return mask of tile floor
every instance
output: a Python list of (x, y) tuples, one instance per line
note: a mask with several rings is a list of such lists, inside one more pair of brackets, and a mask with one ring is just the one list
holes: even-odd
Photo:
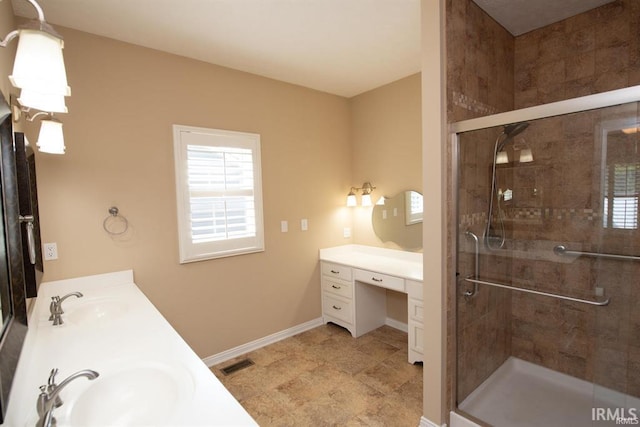
[[(261, 426), (349, 426), (414, 427), (419, 425), (422, 409), (422, 365), (412, 365), (407, 362), (407, 334), (386, 325), (356, 339), (342, 328), (329, 323), (212, 367), (212, 371)], [(248, 356), (255, 364), (226, 376), (220, 370)]]

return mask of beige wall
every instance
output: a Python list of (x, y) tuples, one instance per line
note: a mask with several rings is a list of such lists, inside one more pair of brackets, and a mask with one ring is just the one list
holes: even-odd
[[(422, 193), (421, 138), (421, 82), (419, 73), (359, 95), (350, 99), (353, 185), (359, 187), (366, 181), (370, 181), (376, 188), (372, 194), (374, 203), (382, 196), (391, 197), (406, 190), (412, 189)], [(371, 220), (372, 207), (352, 207), (354, 243), (360, 244), (393, 248), (398, 249), (397, 245), (391, 242), (382, 242), (374, 233)], [(407, 299), (405, 294), (387, 291), (387, 314), (389, 318), (405, 323), (407, 322)]]
[[(351, 138), (353, 146), (352, 162), (353, 174), (353, 186), (360, 187), (366, 180), (376, 187), (372, 194), (374, 203), (382, 196), (391, 197), (406, 190), (412, 189), (422, 193), (421, 138), (421, 82), (419, 73), (351, 98)], [(398, 246), (390, 242), (383, 243), (374, 233), (371, 223), (371, 208), (358, 207), (353, 209), (354, 217), (354, 237), (355, 243), (367, 245), (397, 248)]]
[[(68, 100), (69, 114), (63, 116), (67, 152), (63, 157), (38, 153), (38, 179), (43, 242), (57, 242), (59, 260), (45, 262), (45, 281), (133, 268), (137, 284), (200, 356), (206, 357), (321, 316), (318, 264), (318, 248), (351, 242), (342, 238), (342, 228), (351, 224), (350, 214), (343, 204), (344, 193), (350, 184), (351, 149), (349, 141), (349, 104), (347, 99), (64, 28), (58, 28), (65, 38), (65, 58), (72, 95)], [(172, 135), (172, 124), (189, 125), (259, 133), (261, 137), (266, 252), (180, 265), (178, 255)], [(128, 220), (132, 230), (123, 239), (109, 238), (101, 224), (114, 204)], [(289, 220), (289, 233), (280, 233), (280, 220)], [(309, 219), (309, 231), (301, 232), (299, 224), (302, 218)]]
[[(1, 90), (8, 103), (12, 87), (9, 81), (8, 77), (12, 72), (14, 59), (17, 46), (17, 39), (12, 40), (6, 48), (0, 48), (0, 90)], [(7, 0), (5, 1), (0, 1), (0, 38), (4, 38), (8, 33), (16, 28), (13, 12), (11, 5), (11, 1)]]
[[(58, 243), (59, 260), (45, 262), (45, 281), (133, 268), (138, 285), (202, 358), (321, 316), (317, 249), (352, 242), (342, 237), (343, 227), (354, 227), (354, 236), (370, 232), (370, 220), (362, 230), (351, 221), (354, 211), (344, 207), (344, 198), (349, 188), (383, 163), (397, 165), (395, 170), (387, 168), (368, 179), (381, 181), (379, 195), (420, 187), (420, 77), (415, 75), (352, 100), (60, 27), (65, 40), (65, 58), (72, 95), (68, 100), (69, 114), (63, 116), (67, 152), (63, 157), (38, 153), (38, 177), (43, 241)], [(171, 124), (180, 124), (261, 133), (266, 244), (264, 253), (179, 265), (178, 258)], [(131, 231), (122, 238), (111, 238), (102, 230), (102, 222), (114, 204), (131, 224)], [(396, 294), (389, 295), (389, 316), (406, 322), (406, 302)], [(360, 144), (375, 125), (376, 138), (368, 140), (370, 154), (355, 160)], [(387, 149), (385, 133), (398, 138), (393, 149)], [(310, 231), (300, 232), (299, 220), (307, 217)], [(26, 131), (31, 141), (35, 141), (37, 128), (31, 124)], [(280, 220), (289, 220), (289, 233), (280, 233)], [(393, 123), (381, 127), (383, 120)]]
[(445, 158), (446, 152), (445, 83), (445, 48), (444, 24), (445, 0), (421, 0), (422, 44), (422, 147), (423, 191), (430, 199), (440, 201), (430, 209), (425, 209), (423, 234), (424, 270), (424, 343), (425, 341), (423, 396), (425, 418), (439, 426), (447, 422), (446, 387), (446, 351), (447, 347), (446, 324), (446, 267), (450, 260), (450, 249), (447, 245), (447, 236), (452, 230), (447, 221), (451, 210), (446, 196), (447, 180)]

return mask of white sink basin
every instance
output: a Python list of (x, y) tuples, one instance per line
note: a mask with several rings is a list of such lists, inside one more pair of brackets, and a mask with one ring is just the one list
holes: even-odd
[(117, 318), (128, 312), (128, 305), (122, 299), (110, 298), (101, 298), (86, 300), (80, 298), (72, 307), (64, 308), (65, 312), (62, 316), (63, 321), (78, 324), (109, 321)]
[(190, 373), (177, 362), (176, 365), (154, 362), (138, 362), (130, 366), (122, 368), (116, 371), (108, 369), (96, 379), (90, 385), (72, 404), (69, 426), (115, 426), (166, 425), (171, 424), (171, 417), (182, 405), (193, 397), (194, 383)]

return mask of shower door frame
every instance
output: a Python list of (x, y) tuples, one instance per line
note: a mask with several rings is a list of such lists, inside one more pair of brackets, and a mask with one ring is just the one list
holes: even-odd
[[(448, 286), (453, 286), (453, 299), (457, 302), (458, 294), (458, 280), (456, 273), (458, 262), (458, 246), (460, 230), (458, 225), (459, 211), (458, 177), (459, 171), (459, 133), (479, 130), (516, 123), (582, 112), (615, 106), (629, 103), (640, 102), (640, 85), (615, 90), (521, 109), (450, 123), (448, 127), (451, 150), (451, 195), (454, 199), (455, 229), (453, 235), (454, 241), (451, 246), (454, 250), (452, 256), (453, 268), (450, 273)], [(479, 420), (462, 410), (458, 409), (457, 394), (458, 383), (457, 372), (457, 313), (454, 317), (454, 342), (452, 346), (453, 355), (447, 355), (453, 362), (452, 368), (455, 372), (455, 381), (452, 381), (451, 400), (451, 406), (450, 410), (477, 423), (484, 421)]]

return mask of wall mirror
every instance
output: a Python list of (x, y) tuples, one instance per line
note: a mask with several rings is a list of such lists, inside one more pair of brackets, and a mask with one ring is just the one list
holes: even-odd
[(372, 223), (374, 231), (378, 238), (384, 242), (392, 242), (407, 250), (418, 250), (422, 248), (423, 197), (421, 193), (413, 190), (410, 190), (399, 193), (393, 197), (384, 199), (384, 204), (379, 203), (374, 206), (372, 213)]
[(2, 172), (0, 176), (0, 209), (3, 219), (0, 223), (0, 303), (2, 310), (2, 326), (0, 338), (0, 424), (4, 420), (11, 387), (27, 329), (26, 300), (25, 292), (24, 271), (22, 260), (22, 240), (20, 228), (17, 179), (10, 107), (0, 93), (0, 165)]

